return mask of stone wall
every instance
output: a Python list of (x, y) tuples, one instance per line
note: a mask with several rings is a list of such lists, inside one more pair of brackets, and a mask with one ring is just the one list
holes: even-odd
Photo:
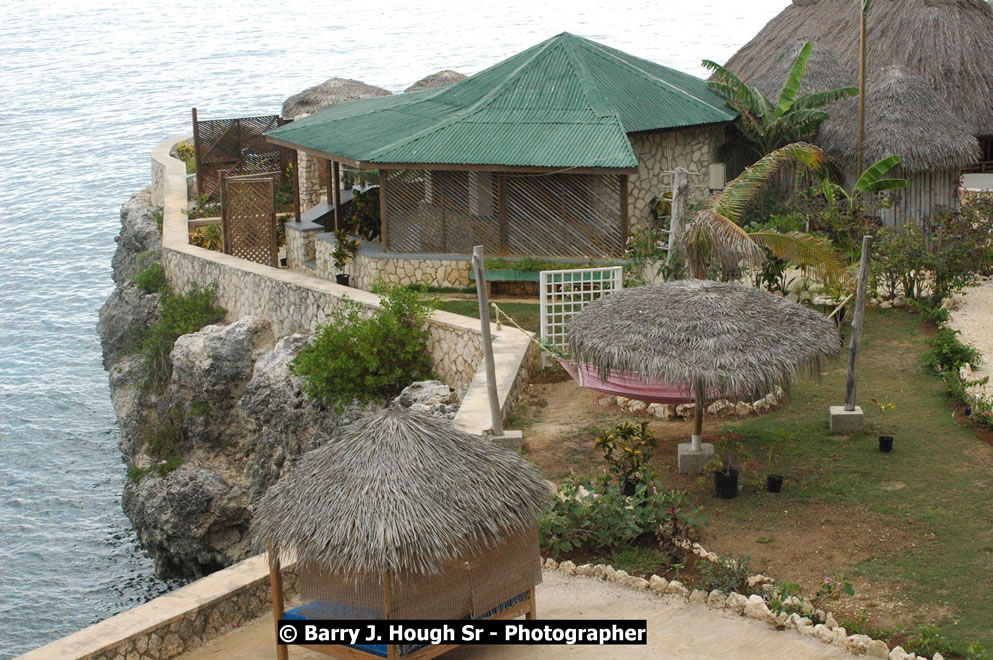
[(300, 150), (297, 154), (297, 158), (299, 174), (300, 207), (302, 212), (319, 204), (326, 193), (326, 173), (322, 178), (322, 171), (327, 169), (327, 161)]
[(639, 162), (639, 173), (629, 176), (629, 225), (631, 229), (651, 223), (650, 200), (671, 189), (672, 176), (663, 174), (679, 166), (690, 170), (691, 202), (705, 198), (709, 193), (709, 166), (717, 160), (717, 151), (723, 142), (725, 125), (720, 124), (693, 128), (632, 134), (628, 136)]
[(314, 234), (324, 232), (324, 226), (315, 223), (289, 221), (284, 224), (286, 231), (286, 249), (287, 267), (292, 270), (304, 270), (304, 263), (315, 259)]

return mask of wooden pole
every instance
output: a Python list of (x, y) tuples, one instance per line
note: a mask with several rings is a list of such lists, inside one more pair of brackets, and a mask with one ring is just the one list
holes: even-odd
[(192, 118), (194, 145), (194, 157), (196, 167), (197, 187), (198, 196), (204, 193), (202, 168), (201, 161), (201, 148), (198, 125), (198, 116), (197, 107), (192, 107)]
[(867, 235), (863, 237), (862, 251), (856, 295), (856, 307), (852, 325), (852, 333), (850, 341), (847, 377), (846, 382), (846, 390), (845, 411), (854, 411), (856, 398), (856, 382), (858, 349), (863, 320), (865, 295), (870, 268), (872, 237)]
[(859, 81), (859, 99), (857, 147), (856, 178), (862, 175), (863, 169), (863, 148), (865, 128), (865, 101), (866, 79), (866, 45), (868, 0), (858, 0), (860, 15), (860, 45), (859, 68), (860, 72)]
[(294, 175), (293, 181), (294, 203), (294, 209), (296, 222), (301, 222), (300, 188), (298, 151), (294, 148), (291, 152), (291, 159)]
[(619, 175), (620, 226), (621, 240), (621, 254), (623, 255), (627, 240), (629, 231), (629, 211), (628, 204), (629, 198), (628, 179), (628, 175)]
[(508, 254), (508, 231), (506, 213), (505, 181), (506, 177), (502, 175), (498, 177), (498, 212), (499, 228), (500, 254)]
[(677, 247), (684, 225), (688, 200), (689, 172), (684, 168), (677, 167), (674, 171), (672, 190), (672, 196), (670, 218), (670, 226), (668, 240), (668, 252), (666, 262), (671, 273), (674, 262), (674, 254), (679, 251)]
[(380, 241), (381, 247), (384, 252), (388, 250), (387, 200), (387, 190), (388, 170), (380, 169), (380, 176), (379, 192), (380, 204), (380, 216), (381, 230)]
[(332, 170), (332, 186), (334, 193), (334, 208), (335, 230), (340, 229), (343, 222), (341, 215), (341, 198), (340, 165), (338, 161), (333, 161)]
[(483, 246), (479, 245), (473, 248), (472, 265), (475, 272), (476, 283), (479, 306), (483, 349), (487, 381), (487, 386), (491, 417), (492, 435), (496, 437), (503, 436), (502, 416), (500, 408), (495, 379), (495, 366), (490, 329), (489, 311), (486, 278), (484, 265)]
[(695, 401), (694, 420), (694, 432), (691, 438), (691, 451), (696, 452), (702, 451), (702, 428), (704, 400), (704, 389), (702, 380), (697, 379), (694, 384)]
[(286, 644), (280, 643), (279, 632), (279, 621), (282, 617), (284, 612), (283, 591), (281, 576), (281, 569), (278, 554), (273, 552), (272, 545), (268, 549), (272, 607), (276, 640), (277, 660), (288, 660), (288, 649)]

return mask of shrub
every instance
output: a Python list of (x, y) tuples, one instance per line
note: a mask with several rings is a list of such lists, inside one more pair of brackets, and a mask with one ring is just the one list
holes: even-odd
[(552, 498), (539, 523), (541, 546), (554, 556), (580, 549), (585, 549), (595, 553), (614, 552), (631, 546), (636, 540), (652, 535), (672, 517), (678, 517), (682, 527), (690, 533), (697, 531), (703, 522), (698, 509), (692, 509), (688, 497), (681, 491), (665, 490), (661, 482), (653, 477), (638, 484), (633, 495), (627, 497), (610, 484), (609, 476), (602, 475), (596, 478), (568, 478), (561, 486), (557, 497)]
[(959, 331), (948, 328), (943, 328), (926, 340), (930, 348), (923, 356), (923, 361), (925, 366), (939, 373), (951, 372), (957, 374), (963, 365), (979, 366), (982, 358), (975, 348), (964, 344), (958, 339)]
[(186, 166), (186, 173), (191, 174), (196, 172), (196, 162), (194, 146), (186, 141), (176, 144), (176, 150), (177, 156)]
[(128, 469), (127, 474), (128, 479), (133, 481), (137, 486), (146, 475), (154, 474), (160, 477), (164, 477), (171, 472), (179, 468), (184, 462), (181, 457), (176, 457), (163, 461), (149, 468), (142, 468), (135, 466)]
[(905, 225), (899, 227), (882, 229), (874, 246), (872, 258), (874, 279), (878, 288), (882, 288), (892, 296), (900, 289), (907, 298), (916, 299), (921, 297), (928, 270), (934, 265), (934, 260), (928, 251), (925, 237), (920, 229), (912, 225)]
[(165, 416), (151, 423), (147, 424), (142, 428), (141, 433), (147, 452), (153, 456), (163, 459), (169, 459), (177, 456), (182, 453), (182, 445), (184, 437), (182, 417), (173, 407)]
[(594, 446), (602, 452), (604, 458), (622, 488), (637, 480), (641, 470), (648, 464), (653, 455), (658, 443), (647, 422), (642, 422), (639, 427), (629, 423), (622, 423), (608, 430), (601, 431), (594, 441)]
[(709, 592), (715, 589), (725, 593), (742, 592), (747, 586), (747, 581), (750, 574), (750, 556), (746, 554), (740, 555), (728, 555), (720, 557), (716, 562), (705, 560), (698, 560), (695, 565), (699, 573), (697, 588)]
[(152, 262), (147, 265), (134, 276), (134, 281), (137, 287), (147, 293), (159, 293), (168, 290), (168, 285), (163, 267), (160, 263)]
[(376, 240), (380, 236), (381, 224), (379, 188), (372, 188), (364, 192), (354, 189), (352, 199), (347, 206), (344, 216), (344, 224), (348, 227), (353, 227), (355, 233), (370, 241)]
[(915, 653), (921, 656), (930, 657), (937, 653), (944, 655), (950, 655), (955, 653), (955, 649), (951, 644), (940, 632), (935, 625), (919, 625), (917, 628), (917, 633), (905, 643), (905, 650), (910, 653)]
[(172, 372), (170, 354), (177, 337), (197, 331), (205, 326), (218, 322), (224, 318), (227, 310), (215, 304), (215, 294), (212, 288), (202, 288), (195, 285), (183, 294), (163, 293), (160, 300), (161, 312), (160, 319), (146, 330), (142, 337), (140, 351), (144, 357), (147, 370), (145, 385), (148, 389), (161, 389), (168, 382)]
[(428, 378), (431, 373), (431, 361), (427, 350), (428, 332), (425, 322), (435, 304), (435, 300), (428, 300), (422, 290), (403, 287), (384, 288), (377, 286), (374, 291), (383, 295), (381, 302), (382, 308), (365, 317), (369, 310), (346, 298), (341, 308), (336, 310), (327, 324), (319, 327), (315, 341), (304, 348), (290, 364), (291, 370), (305, 380), (303, 388), (306, 394), (319, 403), (340, 411), (355, 400), (361, 403), (385, 400), (396, 395), (411, 382)]
[(215, 251), (223, 251), (223, 232), (220, 223), (213, 223), (192, 230), (189, 234), (189, 240), (192, 245)]
[(156, 207), (153, 211), (153, 218), (156, 224), (157, 229), (161, 235), (163, 227), (164, 211), (162, 207)]

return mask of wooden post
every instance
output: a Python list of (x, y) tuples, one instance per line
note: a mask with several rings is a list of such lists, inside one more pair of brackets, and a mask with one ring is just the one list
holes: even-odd
[(388, 249), (387, 200), (387, 194), (386, 190), (388, 175), (388, 170), (380, 169), (379, 174), (380, 183), (379, 185), (381, 233), (380, 240), (381, 248), (385, 253)]
[(704, 400), (704, 389), (702, 381), (698, 379), (694, 383), (695, 404), (694, 415), (694, 431), (691, 437), (691, 451), (696, 452), (702, 451), (702, 428)]
[(198, 116), (197, 107), (192, 107), (192, 117), (194, 144), (195, 159), (197, 182), (197, 189), (198, 195), (204, 194), (203, 181), (203, 169), (201, 163), (201, 146), (199, 137), (198, 122)]
[(621, 242), (621, 254), (623, 255), (629, 231), (629, 216), (628, 199), (629, 195), (628, 186), (628, 175), (619, 175), (620, 222)]
[(269, 563), (272, 606), (277, 655), (277, 660), (288, 660), (288, 650), (286, 644), (280, 643), (279, 632), (279, 621), (282, 617), (284, 612), (283, 591), (280, 565), (278, 554), (273, 552), (272, 546), (268, 547), (268, 563)]
[(668, 237), (668, 250), (666, 262), (671, 272), (674, 263), (674, 255), (678, 250), (679, 237), (683, 230), (688, 200), (689, 174), (688, 169), (677, 167), (674, 171), (673, 178), (669, 236)]
[(495, 366), (490, 329), (489, 311), (486, 279), (484, 266), (483, 245), (473, 247), (472, 265), (475, 272), (477, 292), (479, 307), (483, 349), (486, 373), (488, 394), (491, 417), (492, 435), (496, 437), (503, 436), (502, 417), (495, 380)]
[(872, 237), (867, 235), (863, 237), (862, 251), (856, 295), (856, 307), (852, 325), (852, 333), (850, 341), (847, 377), (846, 382), (846, 390), (845, 411), (854, 411), (856, 396), (857, 357), (864, 312), (864, 301), (870, 267)]
[(867, 25), (868, 0), (858, 0), (860, 15), (860, 45), (859, 68), (860, 72), (859, 81), (859, 99), (857, 145), (856, 178), (862, 175), (863, 169), (863, 147), (865, 127), (865, 100), (866, 78), (866, 47)]
[[(388, 622), (391, 618), (391, 578), (389, 570), (382, 573), (384, 606), (384, 619)], [(398, 645), (394, 644), (389, 644), (387, 648), (387, 656), (388, 660), (396, 660), (399, 658)]]
[(526, 620), (534, 620), (537, 618), (536, 613), (536, 593), (535, 588), (536, 587), (532, 586), (529, 591), (529, 610), (526, 616)]
[(341, 200), (340, 163), (337, 161), (333, 161), (332, 170), (332, 186), (334, 193), (334, 208), (335, 230), (340, 229), (343, 223), (343, 219), (341, 216)]
[(300, 188), (298, 152), (295, 148), (291, 153), (291, 159), (294, 175), (293, 181), (294, 201), (294, 209), (296, 222), (301, 222)]
[(508, 245), (509, 235), (506, 216), (505, 176), (500, 175), (498, 178), (498, 208), (499, 230), (500, 253), (504, 255), (508, 253)]

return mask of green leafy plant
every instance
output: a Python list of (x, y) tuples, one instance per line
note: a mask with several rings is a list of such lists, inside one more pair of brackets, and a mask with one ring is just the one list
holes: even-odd
[(172, 372), (170, 354), (177, 337), (197, 331), (205, 326), (219, 322), (226, 314), (226, 310), (216, 304), (214, 290), (193, 285), (185, 294), (162, 293), (160, 300), (161, 315), (158, 321), (147, 329), (142, 335), (139, 352), (144, 356), (144, 364), (147, 370), (145, 387), (149, 389), (161, 389), (167, 384)]
[(606, 462), (607, 462), (622, 488), (636, 480), (653, 455), (658, 443), (647, 421), (637, 426), (629, 423), (622, 423), (610, 429), (602, 430), (594, 440), (594, 446), (601, 451)]
[(222, 251), (223, 247), (223, 231), (220, 223), (212, 223), (205, 226), (193, 229), (190, 233), (190, 244), (207, 249), (217, 251)]
[(336, 241), (334, 250), (332, 252), (332, 257), (335, 267), (339, 272), (343, 272), (347, 264), (358, 254), (360, 247), (359, 241), (351, 237), (345, 229), (339, 229), (334, 232)]
[(211, 202), (208, 194), (200, 192), (195, 203), (192, 208), (186, 211), (188, 219), (197, 219), (209, 217), (219, 217), (221, 214), (221, 204), (218, 202)]
[(722, 472), (729, 476), (732, 470), (739, 469), (746, 456), (743, 443), (743, 438), (739, 433), (727, 432), (720, 437), (714, 444), (714, 457), (704, 465), (704, 472)]
[(592, 267), (596, 266), (596, 262), (591, 260), (584, 264), (576, 262), (557, 262), (527, 257), (517, 260), (510, 260), (501, 258), (489, 259), (484, 260), (484, 267), (487, 271), (492, 270), (508, 270), (522, 272), (537, 272), (551, 270), (562, 270)]
[[(662, 229), (655, 227), (636, 227), (627, 238), (625, 249), (625, 262), (623, 266), (624, 282), (625, 287), (646, 285), (646, 273), (663, 276), (667, 258), (666, 239)], [(679, 279), (674, 272), (672, 279)]]
[(135, 284), (138, 288), (147, 293), (160, 293), (168, 290), (168, 284), (163, 266), (157, 262), (151, 262), (134, 275), (134, 280)]
[(191, 174), (196, 172), (196, 161), (194, 145), (184, 141), (177, 144), (175, 148), (177, 156), (185, 165), (187, 174)]
[(154, 221), (156, 225), (158, 231), (161, 235), (163, 229), (164, 211), (162, 207), (156, 207), (152, 212)]
[(786, 144), (807, 138), (815, 134), (821, 123), (828, 119), (828, 114), (823, 107), (843, 97), (857, 95), (857, 88), (840, 88), (805, 94), (800, 93), (803, 80), (814, 45), (808, 42), (802, 48), (795, 59), (778, 99), (774, 104), (756, 88), (750, 87), (735, 74), (721, 65), (706, 59), (701, 65), (713, 72), (713, 80), (707, 84), (726, 99), (728, 107), (739, 113), (738, 123), (744, 136), (753, 143), (755, 150), (761, 157)]
[(750, 574), (750, 556), (746, 554), (721, 556), (715, 563), (707, 560), (698, 560), (695, 565), (699, 575), (698, 588), (708, 592), (716, 589), (724, 593), (739, 592), (747, 590), (747, 581)]
[(915, 653), (921, 656), (930, 657), (937, 653), (944, 655), (948, 655), (955, 654), (955, 650), (952, 645), (934, 625), (918, 625), (916, 633), (909, 639), (905, 643), (905, 650), (911, 653)]
[(886, 435), (884, 422), (886, 417), (885, 412), (890, 409), (895, 409), (895, 404), (892, 402), (882, 402), (874, 398), (869, 399), (880, 409), (880, 418), (879, 429), (881, 435)]
[(156, 475), (162, 478), (183, 465), (184, 459), (180, 457), (174, 457), (160, 462), (148, 468), (142, 468), (135, 466), (130, 467), (127, 472), (128, 479), (137, 485), (140, 484), (143, 478), (150, 475)]
[(666, 557), (651, 548), (637, 547), (633, 547), (615, 551), (608, 560), (603, 562), (612, 566), (616, 569), (624, 570), (631, 574), (649, 575), (664, 572), (671, 565)]
[(967, 364), (973, 367), (979, 366), (982, 360), (982, 355), (974, 348), (964, 344), (958, 339), (959, 331), (948, 328), (943, 328), (927, 339), (929, 349), (923, 356), (923, 362), (925, 366), (939, 373), (958, 372), (961, 367)]
[(372, 312), (358, 303), (345, 298), (342, 306), (334, 311), (328, 323), (318, 328), (315, 341), (307, 345), (290, 364), (291, 371), (304, 378), (303, 391), (317, 402), (340, 411), (353, 402), (383, 401), (396, 395), (413, 381), (429, 379), (431, 372), (431, 360), (427, 350), (428, 332), (426, 321), (436, 303), (417, 288), (376, 286), (373, 291), (382, 295), (381, 308)]
[(353, 196), (344, 213), (344, 221), (345, 225), (353, 228), (354, 233), (369, 241), (379, 239), (381, 228), (380, 201), (379, 188), (371, 188), (365, 191), (353, 190)]

